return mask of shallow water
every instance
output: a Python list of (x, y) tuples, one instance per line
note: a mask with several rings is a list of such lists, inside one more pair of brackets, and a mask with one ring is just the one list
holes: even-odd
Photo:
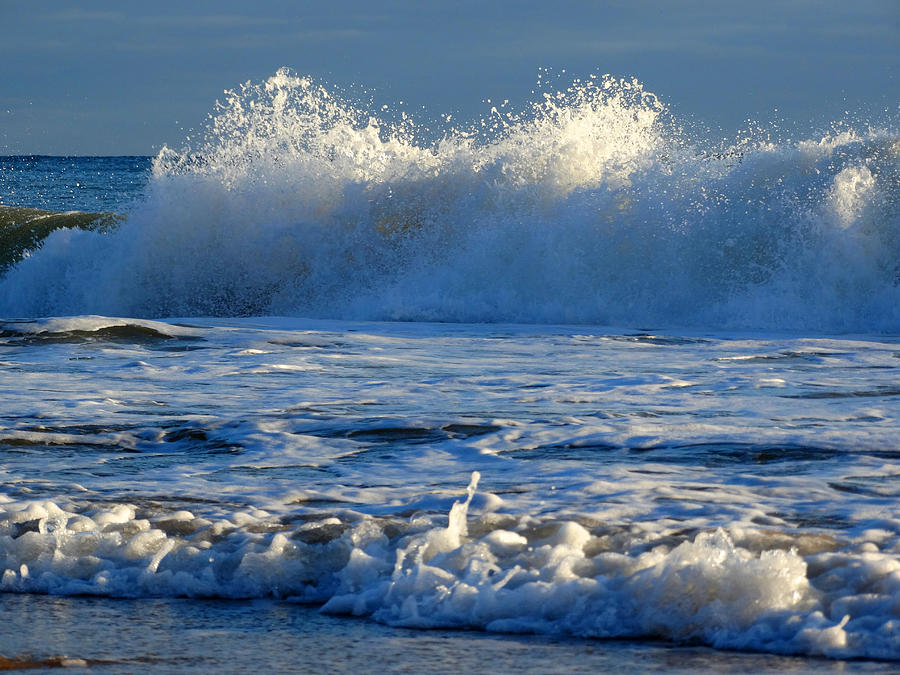
[(0, 385), (5, 393), (0, 439), (5, 490), (0, 521), (4, 590), (68, 595), (275, 598), (322, 604), (331, 613), (370, 616), (389, 625), (600, 637), (650, 637), (764, 651), (897, 659), (898, 501), (898, 339), (628, 333), (575, 327), (352, 323), (268, 318), (160, 322), (86, 317), (2, 324)]
[(0, 653), (37, 661), (60, 656), (87, 661), (88, 666), (69, 665), (65, 672), (95, 672), (99, 668), (136, 673), (176, 670), (180, 672), (245, 672), (252, 670), (283, 672), (311, 669), (322, 673), (382, 670), (393, 672), (474, 672), (490, 664), (491, 672), (695, 672), (702, 669), (720, 672), (840, 672), (863, 673), (884, 672), (887, 663), (839, 661), (717, 651), (700, 647), (673, 647), (650, 642), (507, 636), (468, 631), (415, 631), (325, 615), (310, 607), (267, 600), (247, 602), (155, 599), (113, 600), (0, 594), (0, 606), (7, 630), (0, 634)]

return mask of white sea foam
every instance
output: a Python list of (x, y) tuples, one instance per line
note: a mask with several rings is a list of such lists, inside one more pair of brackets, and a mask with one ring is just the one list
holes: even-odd
[(338, 318), (599, 323), (875, 331), (900, 329), (900, 215), (898, 201), (900, 142), (891, 130), (837, 131), (821, 139), (797, 142), (747, 138), (714, 152), (685, 137), (666, 114), (663, 105), (636, 82), (602, 78), (577, 81), (559, 93), (550, 89), (529, 111), (494, 110), (473, 128), (446, 127), (442, 139), (431, 144), (408, 118), (392, 123), (344, 100), (323, 86), (283, 69), (263, 84), (247, 84), (229, 95), (213, 117), (205, 139), (180, 151), (160, 151), (146, 196), (115, 233), (58, 232), (0, 282), (0, 309), (7, 317), (91, 313), (149, 317), (275, 313)]
[(697, 640), (714, 646), (845, 657), (900, 658), (897, 609), (900, 598), (900, 565), (895, 552), (880, 552), (877, 546), (837, 549), (834, 539), (805, 540), (775, 533), (715, 530), (673, 537), (665, 532), (613, 531), (602, 525), (586, 526), (572, 521), (544, 522), (495, 514), (502, 500), (483, 499), (479, 517), (468, 514), (479, 477), (474, 475), (466, 499), (455, 503), (444, 526), (423, 515), (407, 521), (366, 517), (321, 518), (296, 526), (258, 510), (232, 512), (228, 518), (201, 518), (188, 511), (159, 512), (147, 519), (132, 505), (96, 506), (77, 512), (46, 502), (7, 503), (0, 511), (0, 590), (114, 596), (273, 597), (325, 603), (322, 611), (368, 616), (393, 625), (416, 627), (463, 627), (509, 632), (561, 633), (595, 637), (653, 637), (679, 641)]

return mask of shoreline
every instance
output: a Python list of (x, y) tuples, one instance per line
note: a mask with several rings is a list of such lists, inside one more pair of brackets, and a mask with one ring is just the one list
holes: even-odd
[(181, 672), (240, 672), (249, 668), (281, 672), (307, 667), (320, 672), (345, 672), (359, 669), (408, 672), (469, 672), (490, 662), (492, 672), (695, 672), (702, 669), (723, 672), (808, 672), (883, 673), (887, 663), (873, 660), (839, 660), (719, 650), (651, 641), (605, 640), (437, 629), (421, 630), (387, 626), (362, 618), (324, 615), (315, 606), (268, 600), (117, 599), (16, 594), (0, 594), (0, 607), (6, 628), (0, 636), (0, 670), (64, 668), (87, 672), (95, 667), (120, 665), (135, 673), (177, 668)]

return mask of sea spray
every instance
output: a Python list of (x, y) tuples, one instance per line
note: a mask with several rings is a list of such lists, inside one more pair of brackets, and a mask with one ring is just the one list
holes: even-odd
[(495, 109), (472, 127), (446, 126), (440, 139), (430, 141), (410, 118), (385, 119), (310, 79), (283, 69), (264, 83), (242, 85), (219, 105), (203, 138), (180, 150), (162, 149), (145, 196), (114, 233), (57, 232), (0, 281), (0, 312), (24, 316), (92, 313), (146, 317), (281, 314), (334, 318), (497, 322), (502, 321), (845, 331), (892, 331), (900, 329), (900, 141), (895, 131), (842, 129), (817, 140), (791, 141), (751, 136), (714, 150), (688, 138), (656, 97), (631, 80), (587, 77), (559, 90), (539, 91), (539, 100), (526, 110)]

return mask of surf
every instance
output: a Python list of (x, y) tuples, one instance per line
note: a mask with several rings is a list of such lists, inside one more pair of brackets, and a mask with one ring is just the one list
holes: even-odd
[(218, 105), (202, 135), (179, 149), (163, 148), (155, 159), (146, 193), (115, 228), (55, 229), (35, 242), (27, 256), (14, 255), (0, 285), (0, 312), (7, 316), (98, 314), (133, 317), (284, 315), (359, 320), (615, 324), (637, 326), (855, 332), (900, 331), (900, 136), (891, 128), (840, 128), (807, 140), (778, 139), (761, 132), (714, 144), (690, 137), (658, 97), (633, 80), (591, 77), (537, 90), (537, 100), (519, 111), (500, 104), (472, 124), (457, 125), (447, 116), (441, 128), (427, 128), (401, 113), (370, 109), (307, 77), (282, 69), (265, 82), (243, 84)]
[(254, 598), (269, 597), (319, 605), (324, 613), (371, 617), (388, 625), (421, 628), (451, 628), (603, 638), (646, 638), (735, 649), (849, 658), (897, 659), (894, 613), (889, 609), (897, 594), (887, 575), (899, 565), (890, 553), (869, 553), (853, 558), (829, 535), (795, 536), (778, 532), (750, 532), (737, 527), (669, 536), (653, 546), (634, 544), (624, 552), (614, 548), (627, 535), (613, 527), (573, 521), (542, 523), (495, 514), (504, 501), (493, 494), (476, 492), (481, 475), (474, 471), (464, 499), (455, 500), (444, 520), (419, 515), (408, 522), (329, 516), (282, 524), (262, 510), (232, 514), (232, 520), (203, 518), (185, 510), (158, 514), (129, 504), (109, 505), (80, 513), (48, 501), (5, 505), (0, 511), (0, 556), (4, 566), (0, 589), (5, 592), (122, 597)]
[(102, 230), (114, 227), (120, 218), (114, 213), (93, 213), (77, 211), (59, 212), (41, 209), (15, 207), (0, 205), (0, 275), (34, 251), (39, 249), (44, 239), (56, 230), (76, 228), (88, 230)]

